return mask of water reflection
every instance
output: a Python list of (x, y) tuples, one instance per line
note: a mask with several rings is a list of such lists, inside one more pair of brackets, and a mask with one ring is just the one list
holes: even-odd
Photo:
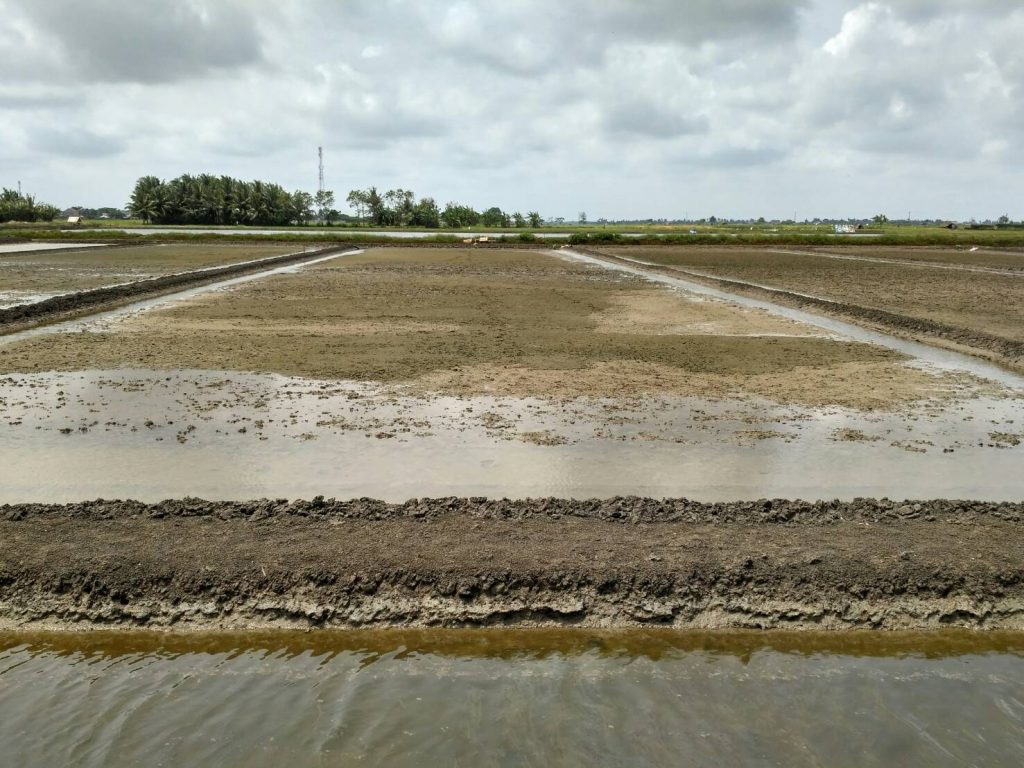
[(724, 634), (523, 630), (519, 631), (397, 631), (223, 635), (99, 634), (0, 634), (0, 762), (12, 765), (225, 765), (229, 766), (418, 765), (894, 765), (1020, 764), (1024, 756), (1024, 635)]

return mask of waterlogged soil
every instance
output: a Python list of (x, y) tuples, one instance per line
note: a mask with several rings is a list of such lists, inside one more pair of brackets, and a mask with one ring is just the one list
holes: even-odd
[(397, 506), (370, 500), (339, 502), (317, 498), (309, 502), (263, 501), (228, 503), (186, 499), (152, 504), (101, 501), (60, 506), (22, 505), (0, 507), (0, 617), (8, 628), (106, 625), (193, 628), (551, 625), (734, 628), (917, 629), (949, 627), (1024, 629), (1024, 506), (948, 501), (913, 502), (861, 499), (849, 503), (768, 501), (719, 504), (633, 498), (581, 501), (548, 498), (520, 501), (454, 498), (413, 500)]
[(569, 399), (579, 397), (621, 397), (658, 394), (710, 397), (761, 396), (776, 402), (871, 409), (947, 395), (963, 384), (907, 364), (901, 355), (875, 346), (823, 336), (812, 328), (727, 302), (713, 301), (654, 285), (636, 277), (525, 251), (393, 248), (329, 261), (315, 267), (212, 293), (71, 334), (41, 336), (0, 346), (0, 372), (29, 372), (127, 368), (259, 371), (327, 380), (379, 382), (421, 392)]
[(259, 259), (293, 252), (295, 247), (256, 244), (236, 245), (161, 245), (155, 244), (142, 246), (81, 248), (56, 252), (46, 250), (14, 253), (0, 253), (0, 308), (44, 299), (53, 296), (146, 279), (163, 275)]
[[(768, 249), (659, 246), (601, 248), (602, 252), (700, 272), (724, 278), (742, 281), (953, 326), (1018, 342), (1024, 341), (1024, 288), (1020, 275), (1008, 269), (1007, 274), (999, 274), (862, 260), (837, 259), (811, 253), (795, 253), (790, 249)], [(1024, 261), (1024, 256), (1011, 254), (992, 255), (958, 251), (940, 253), (945, 253), (944, 263), (1008, 266)], [(894, 260), (914, 257), (915, 250), (887, 249), (883, 252)], [(853, 256), (879, 255), (879, 249), (857, 249), (841, 252)], [(917, 256), (925, 261), (939, 254), (927, 252)]]

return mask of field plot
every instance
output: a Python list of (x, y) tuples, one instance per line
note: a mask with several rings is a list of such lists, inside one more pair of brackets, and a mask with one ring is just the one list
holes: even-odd
[(56, 252), (47, 249), (23, 252), (0, 253), (0, 308), (38, 301), (52, 296), (169, 274), (258, 259), (287, 253), (302, 249), (295, 246), (245, 245), (150, 245), (131, 247), (72, 248)]
[(880, 259), (896, 262), (912, 262), (952, 267), (981, 268), (1014, 272), (1024, 272), (1024, 249), (1004, 249), (1000, 250), (978, 247), (973, 250), (967, 247), (954, 248), (922, 247), (898, 247), (894, 246), (876, 247), (860, 245), (856, 246), (845, 246), (839, 245), (829, 247), (813, 246), (803, 250), (795, 247), (772, 249), (782, 251), (807, 251), (858, 259)]
[[(669, 247), (648, 248), (601, 248), (603, 253), (697, 271), (702, 273), (810, 295), (816, 297), (938, 322), (1015, 341), (1024, 341), (1024, 278), (1013, 274), (994, 274), (853, 260), (842, 260), (821, 256), (782, 252), (772, 249)], [(973, 263), (974, 253), (957, 255), (966, 264)]]
[[(0, 344), (0, 447), (19, 445), (1, 472), (10, 499), (65, 499), (120, 495), (152, 500), (187, 493), (219, 498), (248, 498), (264, 494), (375, 496), (397, 501), (424, 495), (684, 495), (720, 500), (770, 495), (845, 496), (876, 494), (1002, 498), (1024, 489), (1011, 467), (1019, 459), (1021, 394), (957, 371), (938, 370), (881, 347), (845, 339), (771, 313), (670, 288), (550, 252), (450, 249), (381, 248), (112, 317), (77, 322), (74, 332), (37, 332)], [(61, 477), (44, 470), (59, 459)]]

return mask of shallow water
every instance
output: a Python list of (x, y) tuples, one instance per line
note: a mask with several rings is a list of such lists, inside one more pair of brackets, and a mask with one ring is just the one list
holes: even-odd
[[(864, 496), (1014, 500), (1024, 497), (1024, 443), (994, 442), (992, 433), (1018, 434), (1024, 421), (1024, 400), (977, 398), (943, 405), (925, 403), (900, 415), (776, 406), (762, 401), (703, 401), (696, 398), (642, 398), (632, 405), (599, 400), (559, 405), (531, 399), (397, 396), (364, 384), (225, 372), (120, 370), (0, 376), (0, 502), (59, 502), (101, 497), (153, 501), (187, 494), (222, 499), (371, 496), (392, 501), (448, 495), (604, 497), (615, 495), (682, 496), (709, 501), (770, 497), (849, 498)], [(858, 440), (843, 439), (846, 430), (857, 430)]]
[(69, 243), (65, 242), (55, 243), (31, 243), (0, 244), (0, 254), (25, 253), (36, 251), (41, 251), (61, 249), (101, 247), (106, 244), (101, 243)]
[(5, 764), (21, 766), (218, 765), (222, 766), (429, 765), (501, 766), (854, 765), (1021, 765), (1024, 757), (1024, 639), (1018, 635), (849, 635), (699, 634), (557, 630), (449, 631), (167, 636), (147, 634), (0, 635), (0, 740)]

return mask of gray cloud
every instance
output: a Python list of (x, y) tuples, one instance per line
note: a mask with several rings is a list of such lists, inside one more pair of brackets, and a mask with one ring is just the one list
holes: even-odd
[(706, 132), (709, 126), (707, 118), (680, 113), (655, 102), (644, 100), (634, 100), (612, 106), (604, 117), (604, 123), (608, 132), (614, 135), (638, 136), (660, 139), (668, 139)]
[(408, 187), (442, 198), (570, 216), (584, 208), (591, 216), (766, 215), (873, 215), (879, 205), (894, 205), (893, 214), (932, 207), (935, 217), (984, 217), (1008, 195), (1024, 202), (1020, 147), (1024, 134), (1024, 6), (1002, 0), (798, 0), (644, 0), (520, 0), (498, 4), (481, 0), (179, 0), (96, 0), (86, 9), (70, 0), (0, 0), (0, 149), (5, 167), (56, 203), (122, 201), (137, 175), (211, 171), (271, 179), (296, 189), (314, 187), (316, 146), (326, 147), (329, 180), (338, 192), (371, 184)]
[(211, 71), (235, 68), (255, 63), (261, 59), (260, 40), (250, 6), (229, 0), (187, 0), (172, 2), (157, 0), (93, 0), (86, 6), (76, 0), (35, 0), (21, 9), (37, 33), (52, 41), (62, 55), (61, 76), (68, 80), (119, 82), (162, 83), (200, 76)]
[(33, 131), (31, 139), (31, 146), (40, 153), (53, 154), (75, 158), (102, 158), (119, 154), (125, 147), (127, 142), (117, 137), (100, 135), (87, 130), (70, 128), (40, 127)]

